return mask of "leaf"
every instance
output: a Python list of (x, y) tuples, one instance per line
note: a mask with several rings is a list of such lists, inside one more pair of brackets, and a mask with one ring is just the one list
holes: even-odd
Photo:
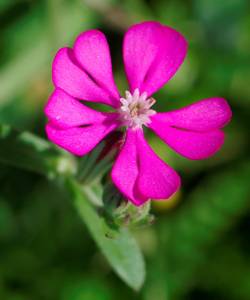
[(134, 238), (132, 237), (127, 229), (121, 228), (119, 231), (115, 231), (110, 228), (102, 217), (98, 215), (87, 199), (86, 195), (84, 195), (84, 187), (82, 188), (78, 183), (73, 180), (68, 178), (66, 182), (66, 185), (69, 191), (80, 216), (90, 232), (102, 252), (114, 270), (120, 277), (125, 282), (132, 288), (136, 290), (140, 290), (145, 278), (145, 267), (142, 254)]
[[(81, 217), (98, 245), (117, 274), (131, 287), (136, 290), (140, 289), (143, 283), (145, 275), (145, 270), (143, 257), (135, 240), (126, 229), (120, 229), (120, 231), (116, 231), (108, 227), (104, 219), (97, 214), (88, 201), (91, 195), (95, 195), (93, 191), (89, 194), (90, 187), (87, 186), (83, 188), (71, 179), (67, 179), (66, 185), (71, 193), (75, 205)], [(18, 167), (51, 177), (53, 177), (61, 173), (67, 175), (75, 169), (74, 162), (72, 162), (72, 156), (68, 155), (62, 151), (56, 149), (48, 142), (28, 132), (19, 132), (6, 125), (0, 125), (0, 163), (4, 163), (10, 165)]]
[(19, 132), (6, 125), (0, 125), (0, 162), (13, 166), (21, 168), (51, 177), (61, 173), (73, 172), (75, 168), (73, 158), (62, 151), (58, 150), (45, 140), (28, 132)]

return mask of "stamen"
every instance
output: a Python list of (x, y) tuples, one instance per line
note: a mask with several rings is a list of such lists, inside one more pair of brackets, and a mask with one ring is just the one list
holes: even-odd
[(134, 129), (137, 128), (141, 128), (143, 124), (144, 125), (146, 126), (151, 122), (150, 117), (156, 113), (153, 109), (149, 109), (155, 104), (156, 100), (152, 98), (147, 98), (147, 92), (143, 92), (140, 96), (140, 92), (138, 88), (136, 88), (132, 94), (128, 91), (125, 92), (125, 94), (126, 98), (120, 98), (121, 106), (119, 110), (120, 116), (121, 122), (122, 120), (122, 125), (130, 127)]

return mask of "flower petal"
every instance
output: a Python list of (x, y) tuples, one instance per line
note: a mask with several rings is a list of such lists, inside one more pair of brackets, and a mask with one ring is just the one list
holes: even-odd
[(112, 67), (109, 46), (106, 39), (104, 34), (97, 30), (91, 30), (81, 33), (76, 40), (73, 48), (75, 56), (77, 60), (85, 71), (105, 90), (107, 91), (110, 96), (114, 99), (114, 104), (119, 105), (119, 93), (115, 84), (112, 71)]
[(52, 78), (54, 83), (56, 87), (60, 88), (72, 96), (76, 98), (88, 101), (98, 102), (113, 106), (114, 99), (101, 87), (91, 78), (88, 75), (79, 65), (75, 57), (72, 49), (68, 48), (61, 48), (57, 53), (53, 62), (52, 69)]
[(232, 116), (231, 110), (226, 100), (222, 98), (215, 97), (202, 100), (178, 110), (168, 112), (164, 113), (159, 113), (151, 117), (151, 119), (162, 123), (162, 126), (167, 125), (188, 130), (201, 131), (201, 132), (224, 127), (230, 120)]
[(180, 178), (178, 174), (162, 160), (157, 156), (147, 143), (144, 138), (142, 130), (138, 130), (137, 139), (138, 154), (139, 164), (139, 174), (137, 182), (137, 186), (140, 193), (148, 199), (152, 198), (155, 199), (167, 199), (180, 188)]
[(53, 124), (59, 127), (63, 128), (76, 127), (82, 125), (88, 125), (96, 123), (101, 123), (107, 118), (109, 114), (96, 111), (84, 105), (77, 100), (66, 93), (60, 89), (56, 89), (51, 95), (45, 108), (45, 114)]
[(126, 135), (126, 139), (124, 144), (113, 166), (111, 174), (112, 179), (114, 183), (121, 192), (132, 202), (136, 205), (140, 205), (144, 203), (147, 199), (137, 194), (135, 190), (135, 186), (138, 174), (137, 154), (136, 139), (136, 131), (128, 129)]
[(78, 127), (63, 129), (56, 126), (52, 123), (46, 124), (46, 131), (49, 139), (54, 143), (72, 153), (76, 155), (82, 156), (89, 152), (109, 133), (117, 127), (117, 124), (114, 122), (105, 122), (101, 124), (96, 124), (84, 127)]
[(131, 91), (133, 92), (135, 88), (139, 88), (141, 93), (146, 91), (149, 97), (151, 95), (166, 83), (176, 72), (184, 60), (187, 50), (187, 43), (182, 35), (170, 27), (164, 26), (157, 22), (150, 21), (134, 25), (129, 28), (124, 38), (123, 49), (123, 56), (126, 74), (128, 79)]
[(224, 134), (221, 130), (217, 129), (212, 130), (207, 132), (200, 132), (188, 131), (181, 129), (170, 127), (154, 120), (149, 126), (162, 140), (177, 152), (187, 158), (195, 160), (208, 158), (214, 154), (219, 150), (222, 145), (224, 141)]

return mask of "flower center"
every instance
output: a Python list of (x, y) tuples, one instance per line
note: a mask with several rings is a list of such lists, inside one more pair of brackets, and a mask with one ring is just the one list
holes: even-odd
[(155, 99), (151, 98), (147, 98), (147, 93), (145, 92), (140, 95), (139, 88), (135, 89), (133, 94), (132, 94), (128, 91), (125, 92), (126, 98), (120, 98), (121, 105), (118, 111), (123, 125), (126, 126), (136, 129), (138, 128), (142, 128), (142, 124), (146, 126), (151, 122), (150, 117), (156, 113), (155, 111), (150, 108), (154, 105), (155, 101), (156, 103)]

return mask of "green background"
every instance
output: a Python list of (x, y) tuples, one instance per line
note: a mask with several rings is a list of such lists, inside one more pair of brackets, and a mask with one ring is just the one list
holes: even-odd
[(121, 52), (123, 34), (131, 24), (145, 20), (157, 20), (182, 32), (189, 42), (189, 52), (184, 64), (174, 78), (155, 95), (157, 110), (165, 111), (178, 108), (204, 98), (218, 96), (226, 98), (233, 109), (233, 120), (226, 128), (226, 142), (220, 152), (210, 159), (202, 161), (190, 161), (174, 153), (154, 136), (147, 136), (156, 152), (181, 174), (183, 183), (181, 191), (166, 203), (153, 204), (152, 211), (156, 218), (154, 225), (133, 230), (145, 257), (147, 273), (145, 282), (140, 292), (135, 292), (117, 277), (93, 241), (67, 196), (60, 187), (41, 175), (20, 169), (15, 153), (19, 153), (19, 144), (5, 146), (12, 156), (8, 164), (0, 162), (0, 299), (7, 300), (95, 300), (132, 299), (154, 300), (191, 299), (221, 299), (250, 300), (250, 218), (250, 197), (249, 122), (250, 114), (250, 3), (246, 0), (175, 0), (170, 1), (116, 0), (47, 0), (0, 0), (0, 124), (7, 124), (21, 131), (26, 130), (45, 138), (43, 108), (52, 89), (51, 80), (51, 62), (58, 48), (71, 44), (81, 31), (97, 27), (106, 34), (110, 43), (116, 81), (121, 91), (127, 89), (123, 70)]

